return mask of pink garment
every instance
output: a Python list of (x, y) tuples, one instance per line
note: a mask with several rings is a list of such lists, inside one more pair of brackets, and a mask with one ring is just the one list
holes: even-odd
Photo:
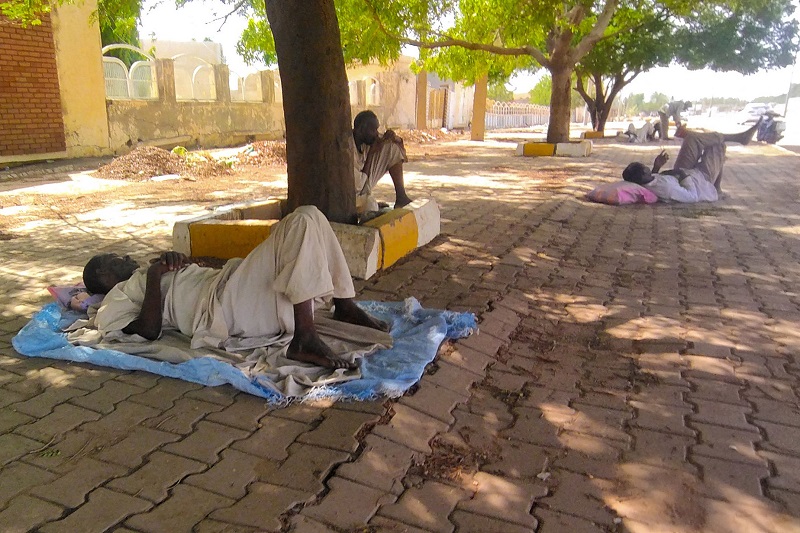
[(620, 205), (638, 203), (644, 203), (649, 204), (658, 202), (658, 197), (653, 192), (642, 186), (637, 184), (624, 181), (611, 183), (600, 185), (587, 194), (587, 198), (592, 201), (612, 205)]

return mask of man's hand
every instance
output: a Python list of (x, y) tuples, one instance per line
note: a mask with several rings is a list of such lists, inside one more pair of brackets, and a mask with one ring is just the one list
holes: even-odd
[(189, 264), (188, 260), (185, 254), (173, 251), (169, 251), (167, 252), (163, 252), (159, 257), (152, 260), (148, 272), (156, 273), (160, 275), (172, 271), (178, 270)]
[(387, 129), (384, 133), (382, 137), (383, 142), (384, 141), (394, 141), (397, 137), (394, 131), (390, 129)]
[(660, 154), (655, 158), (653, 166), (652, 172), (657, 173), (669, 159), (668, 153), (663, 149)]

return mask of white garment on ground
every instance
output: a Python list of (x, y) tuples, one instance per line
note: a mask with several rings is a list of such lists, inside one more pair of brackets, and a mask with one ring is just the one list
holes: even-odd
[(636, 128), (633, 123), (629, 124), (626, 134), (629, 138), (629, 142), (636, 143), (640, 143), (647, 142), (654, 133), (654, 125), (649, 122), (645, 122), (640, 128)]
[(661, 201), (672, 201), (684, 203), (713, 202), (718, 200), (718, 193), (714, 186), (700, 169), (684, 169), (687, 175), (684, 179), (679, 181), (675, 176), (664, 174), (653, 174), (653, 180), (646, 184), (644, 186), (656, 194)]

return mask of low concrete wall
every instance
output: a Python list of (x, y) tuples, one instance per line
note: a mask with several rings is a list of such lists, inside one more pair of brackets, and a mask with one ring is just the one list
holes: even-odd
[(126, 152), (140, 142), (146, 144), (170, 148), (179, 145), (190, 147), (205, 146), (212, 147), (229, 146), (257, 140), (283, 139), (285, 128), (281, 103), (235, 102), (209, 102), (191, 101), (171, 102), (132, 100), (107, 100), (110, 144), (114, 153)]

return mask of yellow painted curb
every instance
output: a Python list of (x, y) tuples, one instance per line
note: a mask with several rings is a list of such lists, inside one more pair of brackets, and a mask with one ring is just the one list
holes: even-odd
[(224, 259), (239, 257), (243, 258), (268, 237), (273, 226), (279, 220), (228, 220), (211, 219), (194, 222), (188, 227), (191, 241), (191, 255), (196, 256), (209, 256)]
[(581, 138), (588, 139), (601, 139), (605, 137), (604, 132), (598, 131), (586, 131), (582, 133)]
[(542, 142), (529, 142), (527, 143), (519, 143), (517, 147), (517, 155), (528, 156), (553, 156), (555, 152), (555, 144)]
[(416, 217), (413, 211), (408, 209), (395, 209), (364, 224), (364, 226), (375, 228), (379, 231), (381, 242), (381, 248), (379, 254), (379, 269), (387, 268), (417, 248), (418, 236), (418, 231)]

